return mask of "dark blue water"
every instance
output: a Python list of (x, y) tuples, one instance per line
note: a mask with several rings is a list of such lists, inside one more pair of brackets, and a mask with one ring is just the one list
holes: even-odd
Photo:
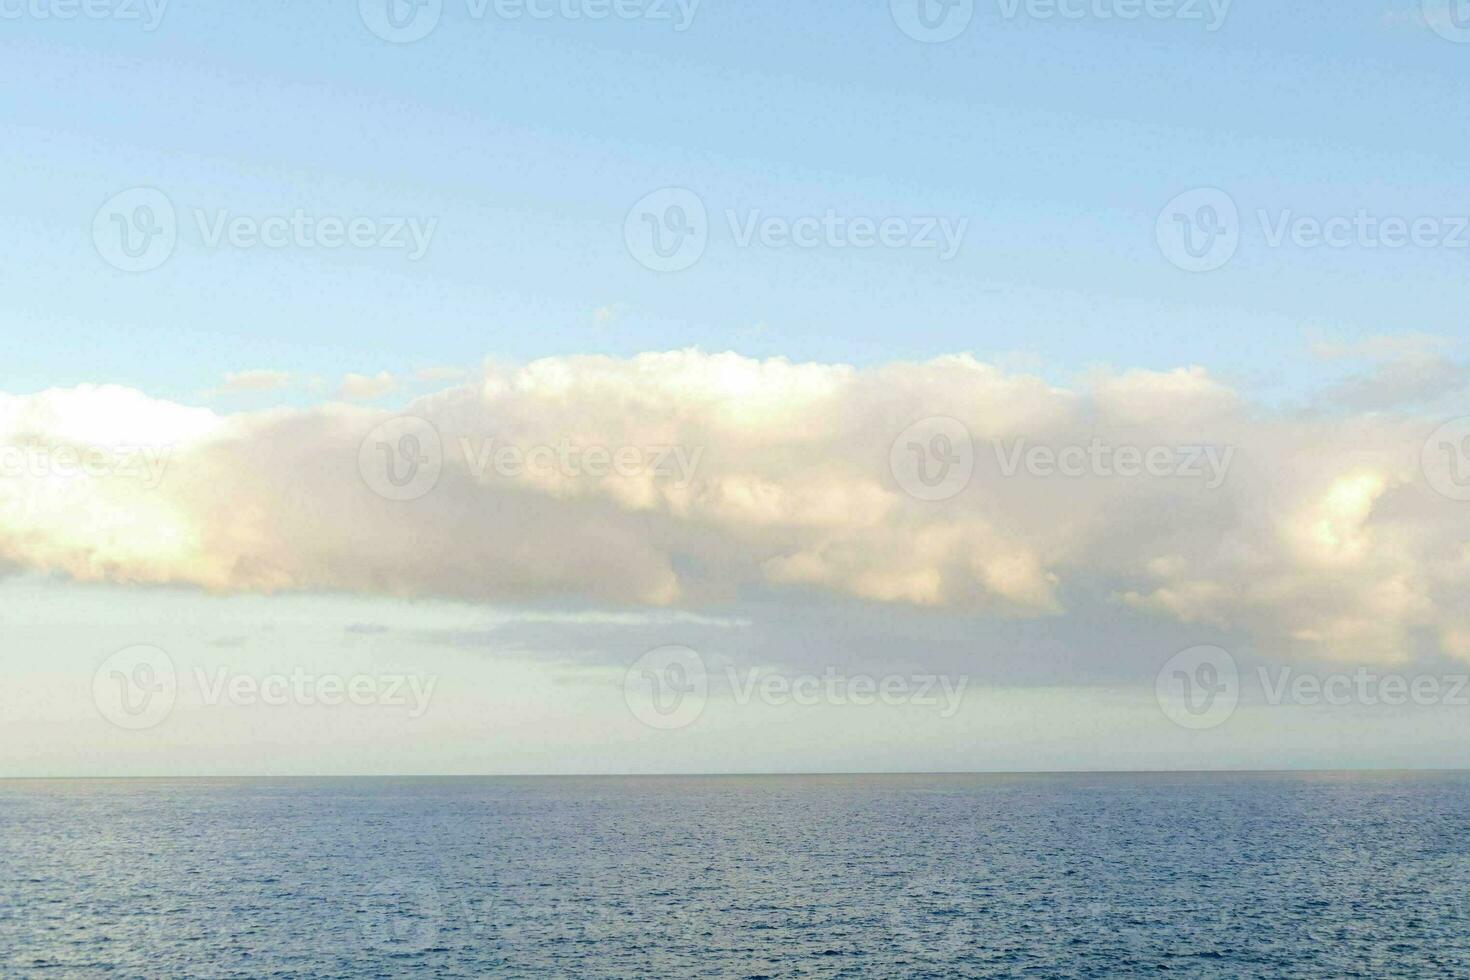
[(1433, 977), (1470, 974), (1470, 776), (1458, 774), (922, 776), (354, 780), (0, 781), (0, 974), (8, 976), (487, 976), (759, 977), (920, 976)]

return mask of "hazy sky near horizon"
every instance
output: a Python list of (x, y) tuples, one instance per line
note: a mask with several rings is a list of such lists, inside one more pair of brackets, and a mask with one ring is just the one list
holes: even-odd
[[(1179, 0), (1135, 19), (1129, 0), (769, 4), (666, 0), (289, 4), (98, 0), (74, 18), (64, 0), (0, 1), (1, 340), (8, 354), (0, 392), (0, 774), (927, 770), (1461, 765), (1470, 716), (1458, 683), (1470, 666), (1470, 190), (1462, 94), (1470, 63), (1470, 16), (1437, 0), (1359, 0), (1317, 9)], [(1213, 686), (1232, 709), (1171, 710), (1160, 685)], [(1422, 686), (1404, 703), (1382, 677)], [(1289, 686), (1305, 673), (1330, 693)]]

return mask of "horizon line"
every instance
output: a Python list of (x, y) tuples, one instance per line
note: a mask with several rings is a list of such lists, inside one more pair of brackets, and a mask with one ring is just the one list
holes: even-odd
[(1241, 768), (1199, 769), (1089, 769), (900, 771), (896, 770), (844, 770), (788, 772), (753, 771), (704, 772), (514, 773), (372, 773), (275, 774), (267, 773), (188, 775), (48, 775), (37, 776), (0, 775), (0, 782), (21, 781), (88, 780), (92, 781), (153, 780), (292, 780), (337, 779), (379, 780), (518, 779), (723, 778), (790, 778), (872, 776), (914, 777), (923, 776), (1128, 776), (1285, 775), (1470, 774), (1470, 767), (1337, 767), (1264, 769)]

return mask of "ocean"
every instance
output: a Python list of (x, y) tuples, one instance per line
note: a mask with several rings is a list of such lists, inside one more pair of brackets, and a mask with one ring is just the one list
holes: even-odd
[(1012, 977), (1411, 977), (1470, 976), (1470, 773), (1126, 774), (62, 780), (0, 780), (0, 973), (5, 976), (334, 977)]

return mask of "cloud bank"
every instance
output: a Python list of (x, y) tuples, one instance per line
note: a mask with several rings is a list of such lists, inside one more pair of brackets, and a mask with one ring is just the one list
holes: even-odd
[(0, 398), (0, 567), (117, 583), (191, 585), (218, 592), (328, 591), (496, 602), (546, 599), (699, 609), (754, 596), (810, 605), (834, 596), (882, 607), (1039, 621), (1067, 618), (1080, 601), (1106, 601), (1135, 616), (1236, 632), (1269, 654), (1394, 663), (1444, 655), (1470, 660), (1470, 503), (1438, 491), (1462, 476), (1451, 444), (1425, 452), (1426, 440), (1445, 420), (1367, 412), (1289, 414), (1252, 404), (1199, 368), (1101, 373), (1067, 390), (960, 355), (870, 368), (764, 360), (689, 350), (618, 359), (586, 355), (487, 368), (473, 383), (447, 388), (393, 412), (346, 404), (223, 415), (106, 385)]

